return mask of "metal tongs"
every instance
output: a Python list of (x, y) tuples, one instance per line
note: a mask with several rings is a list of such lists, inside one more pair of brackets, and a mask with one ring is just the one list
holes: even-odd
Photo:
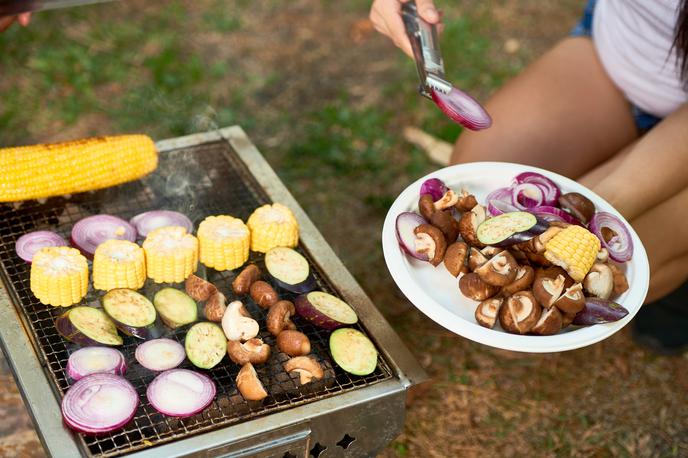
[(436, 26), (421, 19), (418, 13), (415, 1), (410, 1), (402, 4), (402, 16), (407, 34), (410, 40), (420, 82), (419, 90), (420, 94), (432, 100), (430, 87), (446, 95), (450, 92), (453, 86), (445, 79), (444, 66), (439, 44), (439, 38)]
[(402, 17), (408, 37), (410, 41), (420, 81), (419, 93), (429, 99), (434, 101), (445, 114), (453, 120), (472, 130), (479, 130), (489, 127), (492, 121), (485, 109), (472, 97), (456, 88), (445, 79), (444, 65), (439, 44), (439, 37), (436, 26), (425, 21), (419, 16), (415, 2), (412, 0), (402, 4)]

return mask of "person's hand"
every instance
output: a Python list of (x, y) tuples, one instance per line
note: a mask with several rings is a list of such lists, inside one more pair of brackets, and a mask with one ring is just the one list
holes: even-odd
[(4, 31), (12, 25), (16, 21), (21, 25), (25, 27), (30, 23), (31, 13), (24, 13), (14, 16), (0, 16), (0, 33)]
[[(401, 48), (403, 52), (412, 57), (412, 52), (411, 45), (406, 34), (405, 29), (401, 15), (401, 4), (409, 0), (374, 0), (371, 9), (369, 17), (377, 31), (389, 37), (397, 47)], [(420, 17), (430, 24), (439, 24), (440, 20), (440, 15), (434, 5), (433, 0), (416, 0), (416, 4)]]

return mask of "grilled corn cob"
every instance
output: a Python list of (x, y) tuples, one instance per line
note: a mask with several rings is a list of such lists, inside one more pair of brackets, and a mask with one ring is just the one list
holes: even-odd
[(145, 255), (143, 249), (135, 243), (125, 240), (111, 239), (98, 246), (95, 252), (93, 262), (93, 280), (94, 288), (107, 291), (118, 288), (139, 289), (144, 285), (146, 277)]
[(30, 276), (30, 286), (31, 290), (41, 303), (54, 306), (69, 306), (79, 302), (87, 294), (88, 286), (88, 266), (86, 258), (76, 249), (68, 247), (46, 247), (35, 253), (32, 262)]
[(237, 268), (244, 264), (248, 259), (249, 254), (250, 234), (248, 227), (239, 219), (225, 215), (207, 217), (199, 226), (198, 233), (200, 260), (205, 266), (219, 270), (229, 270)]
[(149, 137), (142, 135), (122, 135), (124, 136), (100, 137), (60, 143), (13, 147), (0, 149), (0, 202), (15, 201), (88, 191), (116, 185), (137, 179), (153, 171), (157, 167), (158, 157), (154, 143)]
[(266, 252), (275, 247), (294, 247), (298, 244), (299, 232), (298, 224), (293, 214), (289, 208), (279, 203), (271, 205), (267, 204), (255, 210), (248, 220), (247, 225), (251, 232), (251, 250), (259, 252)]
[(183, 281), (196, 270), (198, 262), (198, 239), (187, 232), (185, 228), (178, 226), (168, 226), (151, 231), (143, 242), (143, 248), (145, 252), (147, 276), (157, 283), (174, 283)]
[(571, 225), (562, 230), (549, 241), (545, 245), (545, 250), (544, 254), (545, 258), (554, 264), (560, 266), (565, 269), (572, 278), (577, 282), (581, 282), (594, 263), (601, 244), (598, 238), (592, 233), (581, 226)]

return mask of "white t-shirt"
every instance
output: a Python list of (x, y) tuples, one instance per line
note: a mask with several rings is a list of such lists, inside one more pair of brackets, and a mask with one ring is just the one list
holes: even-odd
[(676, 49), (672, 47), (680, 0), (599, 0), (594, 10), (592, 36), (599, 56), (604, 67), (616, 85), (623, 91), (630, 102), (644, 111), (659, 117), (664, 117), (676, 110), (680, 105), (688, 101), (688, 93), (681, 78)]

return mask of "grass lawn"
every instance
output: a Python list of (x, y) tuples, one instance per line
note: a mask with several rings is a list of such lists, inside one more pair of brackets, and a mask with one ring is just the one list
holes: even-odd
[[(417, 126), (450, 142), (462, 131), (418, 94), (414, 64), (374, 31), (367, 19), (368, 1), (257, 0), (129, 1), (36, 14), (27, 30), (15, 26), (0, 36), (0, 146), (62, 140), (94, 135), (140, 132), (161, 139), (239, 123), (248, 133), (346, 264), (434, 379), (434, 384), (409, 407), (405, 432), (384, 452), (384, 456), (688, 456), (688, 359), (655, 357), (633, 345), (627, 330), (592, 348), (545, 356), (519, 355), (491, 350), (444, 331), (409, 305), (390, 279), (382, 259), (380, 233), (386, 210), (400, 191), (412, 181), (436, 168), (419, 150), (404, 142), (400, 133), (405, 126)], [(444, 13), (446, 28), (442, 40), (448, 79), (482, 100), (569, 31), (584, 6), (585, 0), (497, 0), (479, 1), (438, 2)]]

